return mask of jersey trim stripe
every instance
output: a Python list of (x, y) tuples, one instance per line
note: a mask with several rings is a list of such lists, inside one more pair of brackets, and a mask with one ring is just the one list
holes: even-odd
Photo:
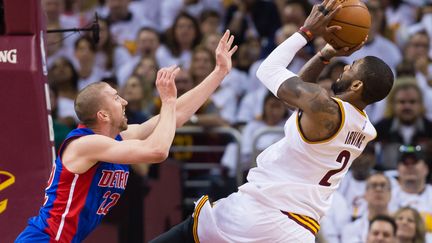
[(344, 125), (345, 121), (345, 111), (343, 106), (342, 101), (336, 98), (333, 98), (337, 103), (341, 112), (341, 122), (337, 132), (330, 137), (326, 139), (318, 141), (309, 141), (304, 135), (300, 127), (300, 120), (299, 122), (300, 116), (300, 112), (297, 112), (296, 123), (297, 129), (299, 134), (303, 141), (309, 144), (320, 144), (328, 142), (335, 138), (339, 133), (342, 129)]
[[(308, 217), (301, 215), (287, 212), (281, 211), (282, 213), (286, 215), (292, 220), (310, 232), (315, 236), (318, 232), (320, 228), (318, 223), (312, 219)], [(315, 223), (311, 223), (311, 219), (313, 222)], [(318, 227), (314, 226), (317, 225), (318, 225)]]
[(208, 200), (208, 196), (206, 194), (205, 196), (201, 198), (201, 199), (198, 203), (195, 210), (194, 214), (193, 231), (193, 235), (195, 243), (199, 243), (198, 230), (198, 218), (201, 210), (204, 205)]
[(62, 215), (62, 216), (59, 228), (57, 232), (55, 240), (56, 238), (57, 242), (59, 240), (63, 229), (66, 216), (68, 214), (72, 201), (73, 195), (75, 188), (76, 183), (79, 177), (79, 175), (77, 174), (75, 174), (71, 186), (67, 203), (65, 211)]
[(350, 105), (352, 106), (363, 116), (366, 118), (367, 117), (366, 113), (355, 106), (351, 104)]

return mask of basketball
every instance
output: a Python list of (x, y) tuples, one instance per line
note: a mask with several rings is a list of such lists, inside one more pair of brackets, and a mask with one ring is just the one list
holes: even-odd
[(364, 3), (359, 0), (338, 0), (338, 5), (342, 5), (342, 7), (329, 23), (328, 26), (340, 26), (343, 28), (341, 30), (331, 33), (327, 34), (323, 36), (326, 41), (335, 48), (338, 49), (344, 47), (352, 47), (356, 46), (361, 43), (365, 39), (368, 34), (371, 23), (371, 17), (367, 7), (366, 7)]

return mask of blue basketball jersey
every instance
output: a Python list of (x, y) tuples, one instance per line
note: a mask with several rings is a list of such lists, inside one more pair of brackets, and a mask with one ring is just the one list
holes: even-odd
[[(129, 174), (129, 165), (118, 164), (103, 162), (99, 162), (83, 174), (75, 174), (69, 171), (63, 166), (61, 157), (62, 153), (70, 141), (79, 137), (95, 134), (90, 128), (80, 127), (69, 133), (59, 150), (57, 158), (53, 166), (52, 170), (45, 193), (45, 199), (44, 204), (41, 208), (38, 216), (34, 217), (29, 220), (29, 226), (21, 233), (16, 242), (49, 242), (54, 240), (61, 242), (80, 242), (100, 223), (102, 219), (117, 202), (124, 191), (126, 186)], [(121, 135), (117, 135), (116, 140), (122, 141)]]

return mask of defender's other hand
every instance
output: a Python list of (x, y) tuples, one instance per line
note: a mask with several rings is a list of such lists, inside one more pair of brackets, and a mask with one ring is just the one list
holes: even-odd
[(217, 68), (222, 71), (226, 74), (231, 70), (232, 66), (232, 62), (231, 58), (237, 49), (237, 45), (231, 48), (232, 45), (234, 40), (234, 36), (230, 35), (230, 31), (226, 29), (226, 31), (220, 40), (217, 47), (215, 51), (216, 61), (216, 68)]

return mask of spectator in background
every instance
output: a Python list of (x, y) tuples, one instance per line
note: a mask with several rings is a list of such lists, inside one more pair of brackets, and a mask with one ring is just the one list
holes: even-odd
[(75, 50), (74, 52), (78, 67), (77, 70), (79, 78), (78, 83), (78, 90), (80, 90), (92, 83), (100, 81), (106, 72), (102, 69), (98, 68), (95, 64), (96, 47), (91, 38), (87, 36), (82, 36), (75, 42)]
[(254, 37), (249, 37), (239, 46), (239, 50), (237, 56), (236, 68), (242, 71), (247, 72), (252, 64), (260, 58), (261, 48), (260, 40), (258, 38)]
[(395, 221), (397, 225), (396, 239), (396, 243), (425, 243), (425, 228), (423, 220), (421, 216), (417, 210), (413, 208), (409, 207), (403, 207), (396, 211), (394, 215)]
[(210, 33), (206, 35), (205, 35), (202, 40), (201, 45), (205, 47), (211, 51), (213, 51), (216, 49), (218, 42), (222, 35), (218, 33)]
[(432, 209), (431, 205), (432, 199), (432, 185), (426, 184), (426, 180), (429, 170), (429, 168), (426, 162), (426, 152), (424, 147), (419, 145), (415, 146), (401, 146), (398, 155), (398, 178), (393, 178), (393, 185), (394, 189), (392, 194), (391, 207), (395, 209), (408, 206), (417, 209), (423, 217), (426, 229), (428, 242), (432, 239)]
[(416, 12), (416, 8), (410, 4), (406, 3), (406, 1), (402, 0), (381, 0), (381, 5), (385, 12), (385, 21), (389, 31), (389, 36), (392, 41), (396, 41), (396, 33), (400, 30), (404, 31), (409, 26), (415, 23)]
[(432, 119), (432, 107), (426, 104), (432, 104), (432, 63), (429, 58), (428, 54), (430, 47), (429, 41), (430, 43), (429, 37), (425, 31), (421, 31), (414, 34), (409, 38), (407, 43), (404, 49), (404, 62), (412, 65), (414, 74), (412, 76), (416, 76), (417, 83), (421, 89), (424, 97), (425, 110), (425, 114), (428, 119)]
[(123, 89), (122, 93), (123, 98), (129, 103), (126, 107), (125, 112), (128, 122), (128, 124), (140, 124), (144, 122), (148, 119), (149, 115), (143, 112), (145, 107), (144, 98), (146, 93), (145, 87), (139, 77), (132, 75), (127, 81)]
[(55, 115), (58, 122), (63, 124), (71, 128), (73, 128), (79, 121), (74, 109), (74, 101), (78, 93), (78, 74), (70, 61), (64, 57), (60, 57), (54, 62), (48, 72), (48, 80), (50, 87), (52, 87), (55, 92), (56, 100), (55, 98), (56, 104), (55, 105), (56, 111)]
[(220, 29), (221, 25), (221, 17), (219, 13), (217, 11), (213, 10), (204, 10), (201, 14), (199, 18), (200, 28), (202, 35), (205, 37), (210, 34), (219, 34), (221, 33)]
[(144, 113), (149, 114), (154, 114), (154, 98), (158, 95), (155, 86), (156, 74), (159, 67), (158, 67), (155, 59), (151, 57), (142, 57), (140, 61), (136, 66), (132, 74), (132, 76), (138, 77), (143, 87), (143, 95), (142, 99), (143, 105), (143, 109)]
[[(208, 120), (207, 125), (226, 125), (235, 123), (235, 118), (237, 106), (237, 98), (234, 90), (227, 87), (220, 86), (211, 97), (211, 102), (216, 106), (220, 119)], [(198, 46), (194, 51), (192, 55), (192, 60), (189, 71), (193, 80), (195, 85), (200, 84), (204, 79), (213, 69), (215, 65), (214, 56), (212, 52), (204, 47)]]
[(117, 44), (121, 46), (125, 46), (128, 50), (132, 52), (134, 47), (134, 41), (136, 37), (138, 32), (142, 27), (146, 27), (157, 28), (156, 24), (151, 21), (147, 19), (142, 15), (136, 14), (129, 10), (129, 5), (131, 0), (107, 0), (106, 3), (108, 10), (107, 16), (102, 16), (107, 19), (110, 24), (110, 31), (112, 35), (114, 40)]
[(57, 105), (58, 91), (52, 86), (50, 86), (50, 95), (51, 113), (53, 124), (54, 138), (54, 142), (56, 151), (57, 151), (69, 132), (73, 129), (64, 124), (60, 121), (57, 118), (57, 112), (58, 114)]
[(162, 66), (171, 65), (175, 64), (187, 69), (190, 67), (191, 58), (192, 52), (197, 45), (201, 42), (201, 34), (199, 25), (196, 19), (192, 16), (185, 12), (181, 12), (176, 18), (172, 27), (166, 31), (166, 46), (161, 46), (162, 56), (160, 60), (165, 62), (159, 64)]
[(117, 73), (117, 77), (119, 81), (119, 86), (122, 87), (127, 79), (133, 72), (134, 69), (138, 64), (142, 58), (152, 58), (156, 59), (157, 66), (161, 66), (164, 62), (162, 59), (161, 52), (159, 48), (160, 44), (160, 39), (158, 34), (155, 29), (144, 27), (138, 33), (136, 39), (136, 48), (135, 55), (129, 60), (120, 67)]
[[(48, 33), (45, 35), (46, 50), (47, 68), (50, 69), (53, 64), (58, 58), (63, 57), (67, 57), (71, 59), (72, 59), (73, 55), (73, 50), (70, 48), (64, 46), (64, 38), (62, 34), (63, 33)], [(47, 30), (58, 29), (62, 28), (61, 27), (61, 26), (57, 24), (47, 24)]]
[(278, 11), (273, 1), (257, 0), (234, 0), (232, 4), (227, 9), (225, 17), (225, 24), (226, 28), (230, 29), (235, 36), (235, 43), (239, 45), (243, 43), (249, 37), (262, 38), (266, 40), (267, 46), (272, 47), (274, 44), (274, 35), (277, 29), (279, 29), (281, 25)]
[(312, 7), (307, 1), (299, 0), (288, 0), (283, 3), (279, 5), (280, 12), (282, 25), (293, 24), (297, 27), (295, 28), (300, 28), (303, 24), (310, 12), (312, 8)]
[[(245, 93), (240, 102), (237, 115), (237, 122), (241, 124), (246, 123), (257, 118), (262, 116), (264, 98), (268, 91), (256, 77), (256, 72), (258, 68), (261, 64), (264, 59), (260, 59), (253, 63), (249, 69), (249, 76), (247, 86)], [(290, 36), (296, 32), (297, 30), (296, 26), (292, 24), (288, 25), (285, 25), (276, 32), (276, 43), (279, 45)], [(306, 60), (301, 56), (304, 56), (303, 51), (304, 50), (300, 50), (298, 55), (295, 56), (292, 61), (288, 67), (292, 71), (297, 73), (306, 62)]]
[[(240, 63), (238, 52), (233, 58), (233, 67), (230, 73), (226, 76), (221, 85), (221, 87), (231, 89), (234, 91), (237, 97), (237, 100), (250, 90), (251, 86), (251, 83), (248, 77), (247, 73), (239, 69), (239, 61)], [(214, 34), (210, 34), (204, 37), (202, 44), (203, 46), (212, 51), (215, 49), (220, 35), (216, 33)], [(249, 60), (253, 59), (254, 60), (258, 54), (260, 50), (260, 46), (256, 46), (251, 45), (252, 50), (249, 53), (248, 49), (245, 53), (243, 49), (242, 52), (247, 54)], [(242, 45), (239, 49), (245, 48)], [(254, 53), (255, 55), (251, 54)]]
[(290, 113), (282, 101), (281, 101), (270, 92), (269, 91), (264, 99), (263, 109), (263, 113), (262, 117), (253, 121), (248, 122), (242, 131), (242, 161), (248, 163), (246, 164), (251, 165), (254, 160), (256, 156), (269, 146), (279, 140), (283, 137), (283, 133), (275, 134), (268, 134), (257, 139), (259, 132), (266, 128), (275, 128), (277, 127), (282, 128), (288, 118)]
[[(81, 27), (87, 23), (87, 21), (80, 22), (80, 19), (75, 16), (65, 15), (65, 0), (42, 0), (41, 2), (43, 11), (45, 12), (46, 19), (47, 29), (59, 29), (76, 28)], [(67, 36), (64, 40), (64, 46), (68, 48), (72, 48), (75, 41), (79, 38), (79, 34), (70, 35), (70, 33), (57, 33), (63, 38)], [(56, 26), (55, 28), (52, 26)]]
[(367, 237), (366, 243), (391, 243), (396, 242), (396, 238), (397, 226), (393, 218), (389, 216), (385, 215), (379, 215), (377, 216), (371, 220)]
[(416, 84), (412, 82), (396, 82), (396, 83), (388, 97), (388, 101), (391, 108), (391, 116), (378, 122), (375, 127), (377, 131), (378, 135), (375, 141), (380, 143), (381, 148), (379, 152), (379, 159), (377, 165), (377, 169), (397, 169), (397, 153), (395, 153), (400, 145), (419, 144), (427, 143), (432, 137), (432, 123), (424, 117), (423, 113), (424, 109), (422, 92)]
[[(286, 120), (289, 116), (289, 112), (284, 104), (270, 92), (267, 93), (264, 99), (263, 108), (263, 113), (262, 117), (249, 121), (244, 127), (241, 132), (242, 136), (241, 141), (240, 160), (242, 168), (240, 169), (243, 171), (247, 171), (253, 166), (257, 155), (272, 144), (280, 140), (283, 136), (282, 130)], [(221, 161), (223, 165), (230, 169), (230, 175), (234, 176), (238, 165), (234, 163), (238, 160), (237, 155), (238, 144), (230, 143), (227, 147)], [(280, 131), (263, 134), (261, 133), (271, 128), (280, 128)]]
[(374, 148), (372, 144), (368, 144), (362, 154), (354, 160), (352, 165), (346, 176), (344, 177), (338, 190), (345, 199), (349, 207), (350, 212), (349, 212), (351, 220), (355, 220), (363, 215), (367, 213), (367, 202), (365, 199), (365, 195), (367, 184), (367, 180), (370, 176), (376, 163), (375, 152)]
[(215, 65), (215, 61), (214, 56), (212, 50), (210, 50), (202, 46), (198, 46), (193, 50), (191, 64), (189, 69), (189, 73), (190, 73), (193, 80), (196, 85), (200, 83), (210, 73)]
[(368, 230), (372, 224), (368, 223), (375, 217), (379, 215), (389, 215), (389, 204), (391, 196), (391, 183), (388, 177), (381, 173), (377, 173), (371, 175), (366, 182), (366, 189), (364, 197), (367, 202), (367, 211), (362, 217), (343, 227), (342, 234), (341, 242), (346, 243), (350, 243), (365, 242), (368, 236)]
[(215, 11), (219, 14), (222, 14), (223, 8), (222, 4), (222, 0), (161, 0), (161, 8), (160, 21), (161, 31), (165, 31), (171, 27), (175, 21), (176, 16), (181, 12), (185, 12), (194, 17), (195, 18), (199, 18), (200, 15), (207, 10)]
[(121, 65), (129, 60), (130, 56), (129, 52), (125, 48), (117, 46), (113, 39), (109, 30), (109, 22), (105, 19), (98, 19), (99, 29), (99, 41), (96, 46), (95, 64), (97, 68), (105, 71), (111, 74), (115, 73)]

